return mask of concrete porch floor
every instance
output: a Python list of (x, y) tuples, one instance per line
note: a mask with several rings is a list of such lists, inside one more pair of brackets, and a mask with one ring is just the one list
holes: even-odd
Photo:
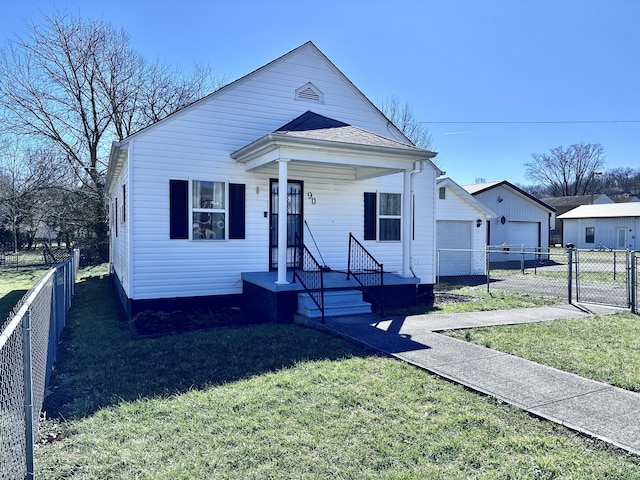
[[(241, 276), (242, 282), (247, 282), (273, 292), (296, 291), (304, 291), (304, 287), (297, 281), (293, 284), (293, 271), (287, 271), (287, 278), (288, 284), (276, 284), (277, 276), (277, 272), (273, 271), (271, 272), (243, 272)], [(330, 271), (324, 273), (324, 285), (325, 289), (359, 289), (360, 285), (352, 276), (348, 281), (346, 272)], [(384, 273), (383, 281), (385, 286), (411, 285), (418, 285), (420, 282), (420, 278), (416, 277), (405, 278), (395, 273)]]

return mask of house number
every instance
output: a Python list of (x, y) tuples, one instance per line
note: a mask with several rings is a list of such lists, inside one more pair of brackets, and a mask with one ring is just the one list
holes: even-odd
[(312, 192), (307, 192), (307, 195), (308, 197), (311, 201), (312, 205), (315, 205), (316, 203), (316, 199), (313, 195)]

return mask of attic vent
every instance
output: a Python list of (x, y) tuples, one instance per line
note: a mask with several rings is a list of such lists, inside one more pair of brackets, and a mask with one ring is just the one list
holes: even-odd
[(323, 95), (321, 91), (310, 82), (295, 90), (295, 99), (298, 100), (308, 101), (318, 103), (323, 103)]

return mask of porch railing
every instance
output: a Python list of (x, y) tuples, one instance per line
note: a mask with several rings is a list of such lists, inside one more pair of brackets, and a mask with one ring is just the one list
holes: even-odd
[(307, 248), (300, 240), (296, 233), (294, 260), (293, 281), (298, 280), (320, 311), (321, 315), (322, 323), (325, 323), (324, 283), (324, 269)]
[(356, 238), (350, 232), (349, 239), (348, 263), (347, 280), (352, 276), (362, 287), (364, 292), (376, 303), (380, 311), (380, 315), (384, 316), (384, 309), (385, 305), (384, 296), (384, 277), (383, 264), (378, 262)]

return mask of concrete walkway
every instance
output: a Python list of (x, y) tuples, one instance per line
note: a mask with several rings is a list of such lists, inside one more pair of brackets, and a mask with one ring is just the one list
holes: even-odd
[(612, 313), (621, 311), (599, 306), (578, 307), (570, 305), (558, 306), (513, 310), (448, 314), (435, 314), (381, 319), (373, 315), (356, 317), (328, 318), (325, 326), (331, 331), (382, 353), (388, 354), (445, 378), (501, 400), (539, 416), (614, 445), (640, 456), (640, 394), (631, 392), (533, 362), (436, 333), (442, 330), (543, 321)]

